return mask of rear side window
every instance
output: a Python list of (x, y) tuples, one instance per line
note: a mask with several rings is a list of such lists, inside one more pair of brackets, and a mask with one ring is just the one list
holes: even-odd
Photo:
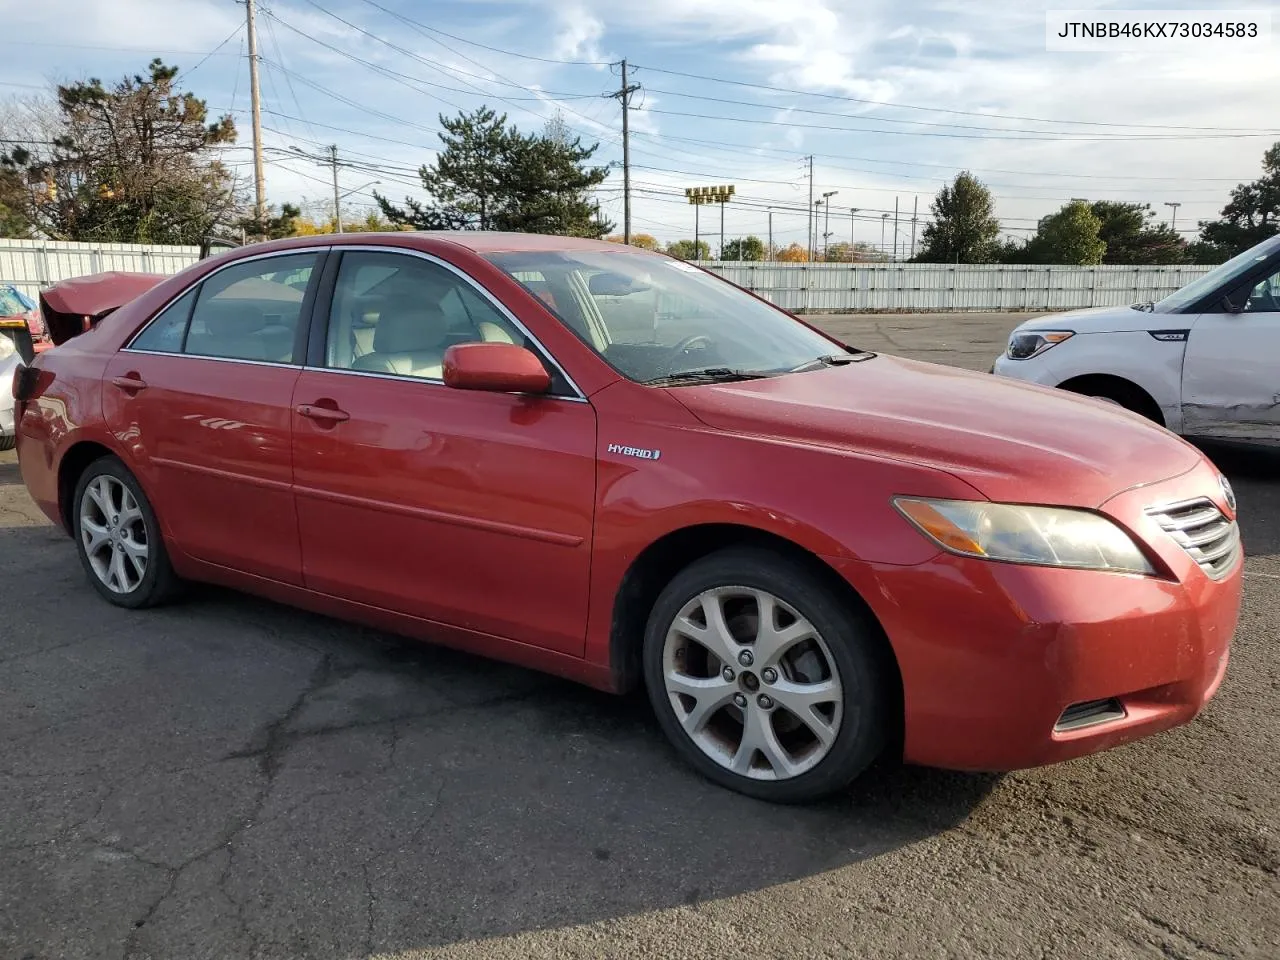
[(211, 276), (201, 284), (183, 348), (184, 353), (199, 356), (290, 363), (294, 362), (296, 336), (306, 291), (314, 272), (318, 257), (314, 252), (263, 259), (229, 267)]
[(131, 349), (160, 352), (176, 353), (181, 351), (183, 340), (191, 310), (196, 298), (196, 287), (188, 291), (158, 314), (130, 345)]

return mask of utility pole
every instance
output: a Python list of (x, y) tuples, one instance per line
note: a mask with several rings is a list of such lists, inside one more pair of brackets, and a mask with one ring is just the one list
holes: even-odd
[(809, 165), (809, 223), (808, 244), (809, 248), (808, 255), (809, 261), (812, 261), (814, 256), (814, 215), (815, 211), (814, 206), (814, 173), (813, 169), (814, 159), (813, 155), (809, 155), (808, 159)]
[(694, 259), (699, 259), (700, 245), (699, 247), (700, 237), (700, 228), (699, 219), (701, 203), (695, 203), (695, 236)]
[(640, 89), (638, 84), (628, 84), (627, 75), (627, 62), (624, 58), (620, 63), (621, 69), (621, 85), (619, 91), (611, 96), (620, 100), (622, 112), (622, 131), (624, 190), (624, 244), (631, 244), (631, 200), (629, 150), (629, 120), (628, 116), (630, 95)]
[(898, 197), (895, 195), (894, 226), (894, 231), (893, 260), (896, 261), (898, 257), (899, 221), (899, 204)]
[(773, 232), (772, 219), (773, 211), (769, 208), (768, 215), (768, 243), (766, 260), (774, 260), (773, 249)]
[(338, 178), (338, 169), (337, 146), (335, 144), (330, 146), (330, 154), (332, 166), (333, 189), (334, 195), (334, 209), (335, 229), (340, 235), (343, 231), (340, 209), (340, 202)]
[(1181, 204), (1181, 202), (1165, 202), (1165, 205), (1170, 207), (1172, 211), (1171, 230), (1176, 231), (1176, 223), (1177, 209)]
[(851, 218), (851, 239), (850, 248), (851, 262), (856, 262), (856, 241), (855, 237), (856, 231), (856, 214), (859, 208), (851, 208), (850, 212)]
[(881, 252), (887, 252), (887, 247), (885, 241), (885, 225), (889, 215), (887, 212), (881, 214), (882, 228), (880, 248)]
[(246, 0), (247, 32), (250, 80), (253, 149), (255, 173), (255, 220), (258, 233), (262, 234), (266, 216), (266, 208), (260, 98), (256, 28), (255, 0)]
[(911, 239), (911, 259), (914, 260), (916, 245), (916, 229), (918, 217), (918, 195), (913, 198), (913, 209)]

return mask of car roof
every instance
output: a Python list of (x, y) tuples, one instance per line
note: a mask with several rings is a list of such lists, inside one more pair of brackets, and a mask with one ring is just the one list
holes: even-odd
[(467, 249), (479, 254), (503, 252), (535, 252), (608, 251), (632, 254), (652, 254), (644, 249), (608, 241), (556, 235), (491, 231), (455, 230), (451, 231), (404, 231), (328, 234), (303, 237), (292, 237), (252, 244), (235, 249), (233, 259), (248, 252), (257, 253), (300, 246), (341, 245), (369, 243), (384, 245), (389, 241), (403, 247), (430, 250), (442, 242)]

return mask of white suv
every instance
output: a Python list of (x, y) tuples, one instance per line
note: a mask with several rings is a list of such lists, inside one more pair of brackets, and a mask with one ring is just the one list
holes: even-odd
[(1280, 236), (1272, 236), (1157, 302), (1052, 314), (1026, 321), (1012, 332), (1005, 353), (993, 364), (992, 373), (1103, 398), (1146, 416), (1184, 436), (1280, 442)]

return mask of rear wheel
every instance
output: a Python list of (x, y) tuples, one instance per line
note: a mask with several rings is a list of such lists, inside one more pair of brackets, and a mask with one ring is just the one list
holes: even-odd
[(0, 436), (0, 451), (7, 451), (13, 449), (16, 444), (16, 436)]
[(660, 595), (649, 618), (644, 645), (645, 684), (662, 728), (685, 759), (711, 780), (739, 792), (775, 802), (807, 802), (844, 788), (870, 765), (884, 745), (887, 728), (887, 677), (880, 646), (870, 624), (803, 566), (769, 550), (733, 548), (708, 556), (680, 572)]
[(134, 609), (158, 605), (176, 594), (179, 582), (171, 566), (155, 514), (136, 479), (117, 457), (107, 456), (96, 460), (87, 467), (77, 482), (72, 515), (78, 553), (91, 582), (100, 595), (115, 605)]

